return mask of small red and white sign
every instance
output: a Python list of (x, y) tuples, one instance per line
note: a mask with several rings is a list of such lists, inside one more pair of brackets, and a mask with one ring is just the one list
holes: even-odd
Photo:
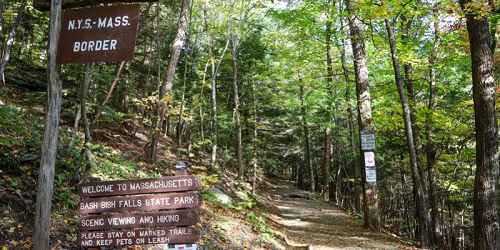
[(365, 166), (368, 167), (375, 167), (375, 156), (374, 152), (364, 152)]

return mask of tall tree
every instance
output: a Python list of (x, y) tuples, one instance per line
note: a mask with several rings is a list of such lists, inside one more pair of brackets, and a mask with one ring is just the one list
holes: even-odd
[(439, 215), (436, 188), (435, 174), (436, 150), (433, 140), (433, 136), (434, 118), (433, 113), (436, 106), (436, 102), (435, 100), (437, 93), (436, 89), (437, 81), (437, 63), (438, 57), (437, 57), (440, 39), (439, 15), (437, 5), (436, 3), (432, 9), (432, 14), (434, 34), (431, 51), (429, 56), (428, 95), (427, 111), (425, 121), (426, 138), (427, 142), (425, 146), (427, 172), (428, 176), (429, 194), (429, 202), (431, 210), (431, 225), (432, 241), (437, 243), (440, 242), (439, 238)]
[[(203, 7), (203, 20), (204, 31), (207, 35), (208, 48), (208, 61), (205, 68), (205, 72), (207, 71), (209, 63), (211, 67), (211, 102), (212, 106), (211, 119), (211, 143), (212, 147), (211, 152), (211, 167), (214, 168), (217, 164), (218, 135), (217, 102), (217, 77), (219, 70), (220, 66), (229, 46), (230, 42), (230, 36), (227, 40), (224, 48), (221, 53), (219, 60), (215, 59), (214, 48), (214, 40), (211, 33), (209, 32), (208, 19), (209, 1), (205, 0)], [(200, 108), (200, 117), (203, 117), (202, 113)], [(205, 79), (205, 76), (202, 78)]]
[[(342, 73), (345, 83), (345, 100), (347, 107), (348, 124), (349, 136), (349, 142), (351, 150), (353, 155), (352, 166), (354, 174), (354, 194), (352, 195), (354, 202), (354, 211), (361, 211), (361, 200), (362, 196), (361, 185), (361, 170), (360, 172), (358, 157), (356, 153), (357, 149), (356, 143), (355, 124), (354, 120), (356, 119), (353, 110), (351, 103), (351, 83), (349, 75), (349, 70), (347, 62), (346, 49), (346, 43), (345, 39), (337, 39), (341, 41), (339, 45), (338, 45), (340, 53), (340, 61), (342, 69)], [(345, 32), (343, 27), (344, 27), (345, 18), (342, 14), (339, 18), (340, 27), (342, 27), (341, 34)], [(343, 13), (344, 9), (343, 5), (339, 3), (339, 13)]]
[(475, 1), (469, 0), (464, 0), (460, 2), (465, 12), (470, 48), (472, 63), (472, 74), (473, 94), (475, 118), (476, 154), (476, 169), (474, 187), (474, 248), (482, 250), (485, 249), (491, 250), (499, 248), (498, 238), (499, 228), (496, 209), (496, 186), (498, 179), (498, 171), (499, 165), (497, 141), (496, 98), (493, 55), (491, 48), (492, 39), (489, 27), (488, 15), (484, 10), (491, 10), (488, 1), (484, 0)]
[(236, 153), (238, 165), (238, 176), (241, 180), (244, 178), (245, 170), (243, 159), (242, 131), (241, 125), (240, 110), (239, 87), (239, 81), (240, 77), (239, 75), (238, 56), (239, 38), (235, 34), (231, 34), (231, 42), (232, 48), (231, 53), (232, 57), (233, 77), (233, 92), (234, 108), (233, 112), (234, 120), (234, 127), (236, 135)]
[(315, 183), (314, 170), (312, 166), (311, 160), (310, 139), (309, 130), (306, 116), (307, 114), (307, 110), (305, 100), (305, 95), (304, 86), (302, 81), (302, 77), (299, 73), (300, 91), (299, 95), (301, 112), (301, 125), (303, 133), (304, 149), (305, 160), (306, 167), (309, 171), (310, 179), (310, 189), (313, 193), (315, 190)]
[(418, 169), (417, 152), (415, 145), (415, 136), (413, 130), (410, 107), (407, 95), (404, 92), (403, 80), (400, 72), (401, 68), (396, 46), (396, 40), (392, 26), (389, 20), (385, 18), (385, 24), (388, 36), (395, 79), (403, 112), (403, 116), (407, 145), (410, 158), (410, 168), (412, 172), (412, 177), (416, 191), (417, 199), (416, 215), (420, 225), (419, 236), (422, 245), (425, 249), (431, 245), (429, 231), (430, 218), (428, 212), (428, 207), (424, 192), (425, 188), (423, 177)]
[[(326, 3), (325, 9), (327, 20), (326, 19), (325, 41), (325, 45), (327, 82), (329, 83), (328, 89), (329, 89), (330, 98), (333, 99), (329, 103), (329, 108), (330, 112), (329, 116), (329, 121), (330, 121), (333, 122), (333, 118), (335, 111), (335, 104), (333, 100), (334, 94), (333, 87), (334, 89), (334, 76), (333, 67), (331, 41), (332, 43), (332, 18), (330, 14), (332, 10), (332, 1), (328, 0)], [(332, 201), (336, 197), (328, 197), (330, 189), (335, 187), (331, 186), (330, 188), (330, 173), (332, 150), (332, 131), (330, 122), (325, 129), (324, 138), (324, 147), (323, 158), (321, 166), (321, 180), (322, 191), (324, 195), (324, 200), (328, 200)]]
[[(0, 85), (5, 85), (5, 70), (8, 63), (10, 59), (10, 55), (12, 46), (14, 45), (16, 34), (17, 29), (22, 20), (24, 15), (25, 15), (25, 10), (26, 2), (22, 0), (17, 10), (17, 15), (11, 27), (11, 29), (8, 35), (6, 43), (3, 48), (0, 63)], [(2, 23), (0, 21), (0, 28)], [(1, 31), (0, 29), (0, 34), (2, 34)]]
[(158, 102), (158, 113), (155, 125), (153, 126), (151, 142), (149, 153), (149, 158), (152, 162), (156, 162), (158, 145), (161, 127), (164, 122), (168, 107), (172, 97), (170, 93), (173, 87), (173, 79), (174, 81), (177, 66), (180, 56), (182, 50), (186, 39), (189, 20), (189, 13), (190, 0), (182, 0), (179, 19), (178, 19), (176, 36), (171, 44), (170, 57), (163, 81), (160, 88)]
[[(371, 101), (369, 87), (367, 59), (363, 34), (363, 25), (360, 19), (356, 15), (358, 6), (357, 6), (355, 1), (345, 0), (345, 3), (348, 14), (351, 41), (353, 53), (356, 83), (356, 88), (359, 130), (371, 133), (374, 133), (374, 124), (372, 116)], [(378, 209), (377, 187), (376, 183), (366, 183), (366, 175), (364, 166), (365, 158), (360, 146), (362, 166), (357, 166), (362, 168), (363, 178), (362, 182), (363, 194), (363, 200), (364, 222), (365, 226), (373, 228), (378, 230), (380, 225), (380, 221)]]
[(49, 40), (48, 59), (48, 104), (44, 137), (43, 141), (40, 165), (36, 203), (34, 231), (33, 232), (33, 249), (38, 250), (49, 250), (49, 234), (54, 181), (54, 172), (58, 142), (60, 114), (62, 98), (62, 84), (60, 79), (56, 60), (61, 26), (62, 0), (51, 0)]

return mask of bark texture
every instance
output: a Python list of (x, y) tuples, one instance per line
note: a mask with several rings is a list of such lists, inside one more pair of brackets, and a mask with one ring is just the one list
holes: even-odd
[(56, 61), (58, 44), (61, 25), (61, 0), (51, 0), (51, 6), (49, 40), (49, 48), (48, 52), (49, 60), (48, 70), (49, 74), (48, 79), (48, 104), (45, 128), (42, 150), (39, 174), (37, 182), (38, 184), (35, 215), (35, 222), (33, 236), (33, 249), (38, 250), (49, 250), (49, 233), (53, 192), (54, 174), (54, 170), (56, 158), (59, 129), (60, 113), (62, 98), (62, 84), (59, 75)]
[(488, 4), (486, 1), (469, 1), (462, 1), (462, 7), (467, 10), (466, 15), (467, 28), (469, 37), (472, 65), (473, 95), (475, 116), (476, 146), (476, 168), (473, 199), (474, 205), (474, 249), (487, 250), (498, 249), (498, 238), (499, 228), (496, 207), (496, 185), (498, 178), (498, 165), (497, 138), (496, 103), (493, 55), (491, 49), (492, 38), (489, 29), (489, 24), (487, 16), (480, 14), (478, 9), (476, 9), (478, 4), (484, 6)]
[[(346, 0), (345, 2), (349, 18), (349, 25), (354, 61), (357, 100), (358, 104), (358, 121), (360, 131), (374, 132), (374, 124), (372, 116), (371, 101), (369, 90), (367, 59), (365, 48), (363, 33), (363, 25), (360, 20), (356, 17), (356, 7), (351, 0)], [(366, 184), (366, 175), (364, 165), (364, 155), (360, 147), (361, 156), (362, 181), (363, 193), (363, 200), (364, 222), (365, 226), (378, 230), (380, 226), (380, 221), (378, 209), (377, 184)]]

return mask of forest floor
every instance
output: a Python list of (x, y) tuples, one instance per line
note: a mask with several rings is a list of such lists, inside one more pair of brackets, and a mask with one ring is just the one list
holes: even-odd
[(276, 229), (285, 240), (290, 249), (332, 250), (337, 249), (416, 249), (387, 234), (375, 232), (364, 228), (361, 220), (357, 220), (331, 204), (323, 201), (319, 199), (312, 194), (295, 188), (293, 183), (288, 181), (273, 178), (265, 181), (263, 190), (267, 190), (267, 203), (270, 208), (268, 218)]

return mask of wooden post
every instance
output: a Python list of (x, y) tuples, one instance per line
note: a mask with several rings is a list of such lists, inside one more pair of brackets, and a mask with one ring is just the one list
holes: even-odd
[(62, 85), (60, 80), (56, 61), (60, 30), (61, 26), (62, 0), (51, 0), (51, 6), (49, 44), (49, 48), (48, 52), (49, 58), (48, 69), (49, 73), (48, 82), (48, 104), (44, 137), (43, 143), (38, 181), (38, 186), (36, 204), (36, 213), (33, 237), (33, 249), (38, 250), (49, 250), (49, 227), (50, 223), (54, 176), (54, 169), (56, 158), (58, 139), (58, 134), (62, 96)]

